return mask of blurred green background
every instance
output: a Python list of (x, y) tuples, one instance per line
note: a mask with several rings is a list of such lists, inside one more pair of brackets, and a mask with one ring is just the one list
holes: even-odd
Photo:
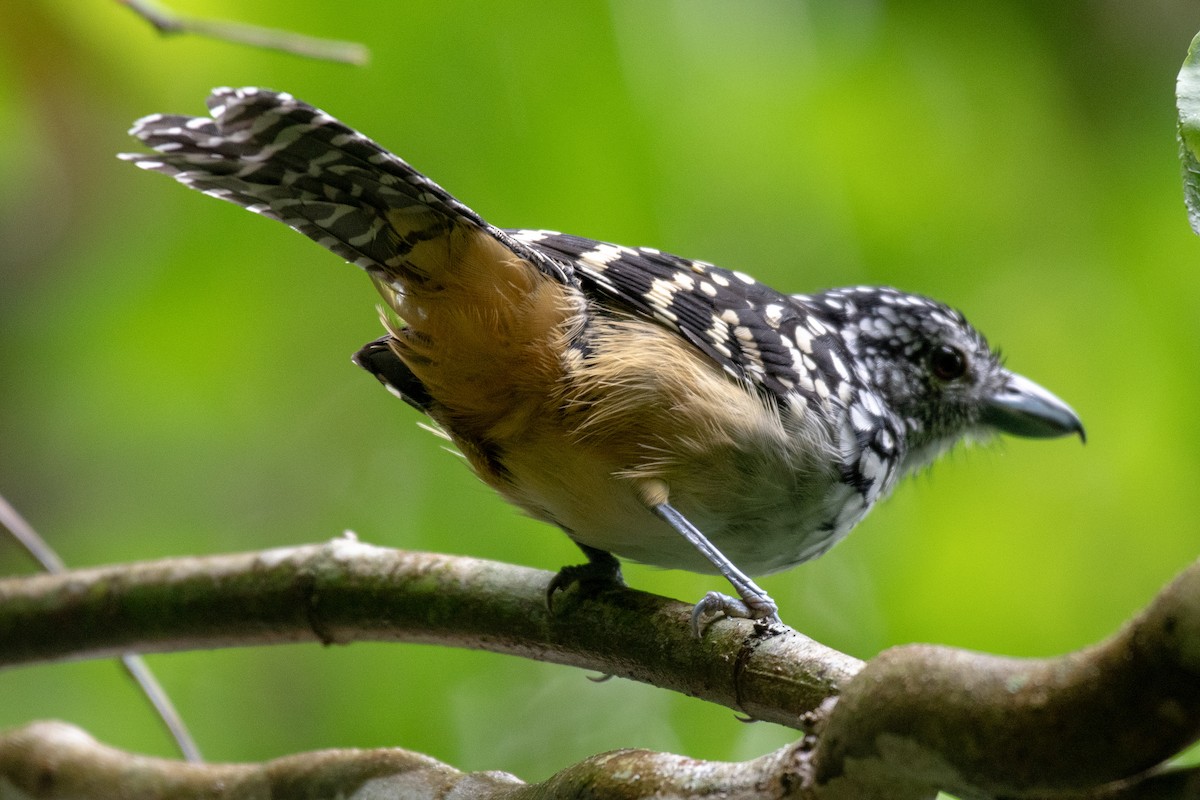
[[(1090, 443), (1006, 441), (961, 450), (903, 487), (827, 558), (764, 581), (791, 626), (861, 658), (915, 640), (1031, 657), (1066, 652), (1109, 634), (1200, 552), (1200, 379), (1200, 243), (1185, 223), (1174, 134), (1173, 80), (1200, 19), (1200, 6), (1187, 0), (963, 3), (712, 0), (578, 2), (175, 0), (174, 8), (367, 43), (375, 58), (356, 69), (194, 38), (161, 39), (115, 1), (33, 0), (0, 29), (0, 490), (77, 566), (320, 541), (350, 528), (374, 544), (460, 553), (555, 569), (579, 555), (560, 532), (517, 516), (416, 425), (417, 416), (349, 362), (351, 352), (380, 333), (368, 280), (295, 233), (116, 161), (132, 119), (156, 111), (199, 113), (212, 86), (257, 85), (293, 91), (388, 145), (500, 226), (547, 227), (633, 245), (650, 245), (746, 271), (788, 292), (859, 283), (892, 283), (954, 304), (1007, 353), (1010, 365), (1071, 401), (1087, 423)], [(398, 745), (468, 769), (504, 769), (533, 780), (596, 751), (636, 746), (722, 759), (753, 757), (794, 737), (781, 727), (740, 724), (729, 711), (621, 680), (591, 684), (580, 671), (487, 654), (413, 646), (317, 645), (150, 656), (210, 760), (256, 760), (318, 747)], [(71, 720), (121, 748), (170, 754), (156, 721), (110, 662), (31, 667), (0, 673), (0, 728), (47, 716)], [(633, 567), (626, 574), (633, 586), (694, 601), (714, 579)], [(10, 542), (0, 540), (2, 572), (31, 570)]]

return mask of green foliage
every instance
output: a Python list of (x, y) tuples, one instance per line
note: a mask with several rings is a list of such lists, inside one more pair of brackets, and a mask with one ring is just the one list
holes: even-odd
[(1180, 156), (1183, 170), (1185, 201), (1193, 230), (1200, 235), (1200, 33), (1193, 40), (1177, 80), (1177, 102), (1179, 117)]
[[(1021, 656), (1062, 653), (1108, 634), (1198, 553), (1200, 243), (1189, 233), (1180, 204), (1170, 82), (1200, 20), (1195, 4), (1001, 2), (986, 4), (689, 0), (354, 2), (171, 0), (176, 9), (367, 43), (375, 60), (362, 70), (192, 38), (159, 39), (117, 3), (40, 0), (7, 21), (0, 41), (0, 488), (76, 566), (322, 540), (349, 528), (375, 544), (469, 554), (554, 569), (579, 557), (562, 534), (516, 515), (416, 426), (417, 415), (349, 363), (349, 354), (379, 332), (372, 289), (363, 277), (297, 234), (117, 161), (131, 120), (149, 112), (199, 113), (212, 86), (260, 85), (289, 90), (392, 147), (498, 225), (552, 228), (711, 260), (795, 292), (870, 281), (922, 292), (956, 305), (1009, 354), (1009, 365), (1070, 401), (1087, 423), (1090, 443), (1011, 441), (966, 449), (904, 486), (828, 557), (763, 582), (792, 626), (862, 658), (899, 642), (932, 641)], [(317, 747), (397, 745), (424, 751), (465, 769), (506, 769), (533, 780), (594, 752), (633, 745), (709, 758), (747, 758), (789, 739), (791, 732), (737, 722), (727, 711), (623, 681), (590, 684), (576, 671), (484, 654), (414, 646), (311, 646), (151, 657), (211, 759), (251, 760)], [(0, 727), (42, 717), (65, 718), (120, 746), (168, 754), (158, 727), (112, 666), (95, 662), (0, 673)], [(693, 600), (715, 585), (711, 578), (637, 568), (626, 571), (633, 586)], [(0, 570), (27, 569), (9, 545), (0, 542)]]

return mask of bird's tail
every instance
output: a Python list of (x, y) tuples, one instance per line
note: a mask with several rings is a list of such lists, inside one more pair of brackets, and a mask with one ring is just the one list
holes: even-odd
[(286, 224), (387, 283), (399, 279), (405, 290), (430, 282), (443, 284), (462, 248), (479, 235), (531, 262), (536, 268), (562, 280), (561, 268), (498, 230), (399, 157), (324, 112), (285, 94), (256, 88), (216, 89), (206, 101), (212, 117), (154, 114), (136, 121), (130, 133), (157, 152), (120, 154), (140, 167), (168, 175), (189, 187)]
[(487, 228), (481, 218), (395, 155), (321, 111), (284, 94), (252, 88), (216, 90), (208, 99), (211, 118), (156, 114), (137, 120), (130, 133), (155, 150), (156, 154), (121, 154), (143, 168), (167, 174), (189, 187), (289, 225), (344, 258), (375, 274), (403, 276), (406, 280), (427, 281), (440, 267), (421, 251), (423, 243), (440, 240), (458, 226)]
[(215, 90), (208, 100), (211, 118), (156, 114), (137, 121), (130, 133), (156, 152), (121, 155), (140, 167), (169, 175), (186, 186), (282, 222), (369, 272), (385, 300), (406, 324), (392, 330), (391, 346), (403, 363), (441, 405), (479, 421), (476, 427), (488, 428), (501, 411), (478, 408), (481, 385), (497, 396), (555, 378), (545, 364), (571, 333), (581, 300), (571, 266), (533, 249), (494, 227), (394, 154), (329, 115), (286, 94), (252, 88)]

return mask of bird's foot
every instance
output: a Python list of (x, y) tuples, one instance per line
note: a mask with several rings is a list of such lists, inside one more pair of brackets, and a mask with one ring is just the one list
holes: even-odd
[(563, 567), (548, 583), (546, 593), (547, 607), (553, 612), (554, 595), (560, 591), (565, 591), (574, 585), (578, 585), (581, 591), (588, 595), (593, 595), (606, 589), (621, 588), (625, 585), (618, 560), (610, 554), (597, 550), (596, 554), (588, 553), (589, 561), (583, 564)]
[(749, 593), (741, 598), (736, 598), (714, 591), (708, 592), (702, 600), (695, 605), (691, 618), (692, 631), (696, 638), (701, 638), (704, 628), (712, 621), (722, 616), (755, 620), (765, 625), (782, 624), (777, 605), (766, 593), (760, 590), (759, 594)]

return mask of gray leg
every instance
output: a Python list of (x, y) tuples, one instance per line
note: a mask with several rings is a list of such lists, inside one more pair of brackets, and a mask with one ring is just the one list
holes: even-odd
[(716, 567), (720, 574), (726, 578), (738, 593), (740, 599), (716, 592), (710, 592), (695, 606), (692, 616), (692, 625), (695, 635), (699, 638), (704, 624), (709, 618), (721, 615), (780, 623), (777, 605), (764, 590), (759, 587), (726, 557), (685, 517), (666, 501), (652, 505), (652, 510), (678, 532)]

